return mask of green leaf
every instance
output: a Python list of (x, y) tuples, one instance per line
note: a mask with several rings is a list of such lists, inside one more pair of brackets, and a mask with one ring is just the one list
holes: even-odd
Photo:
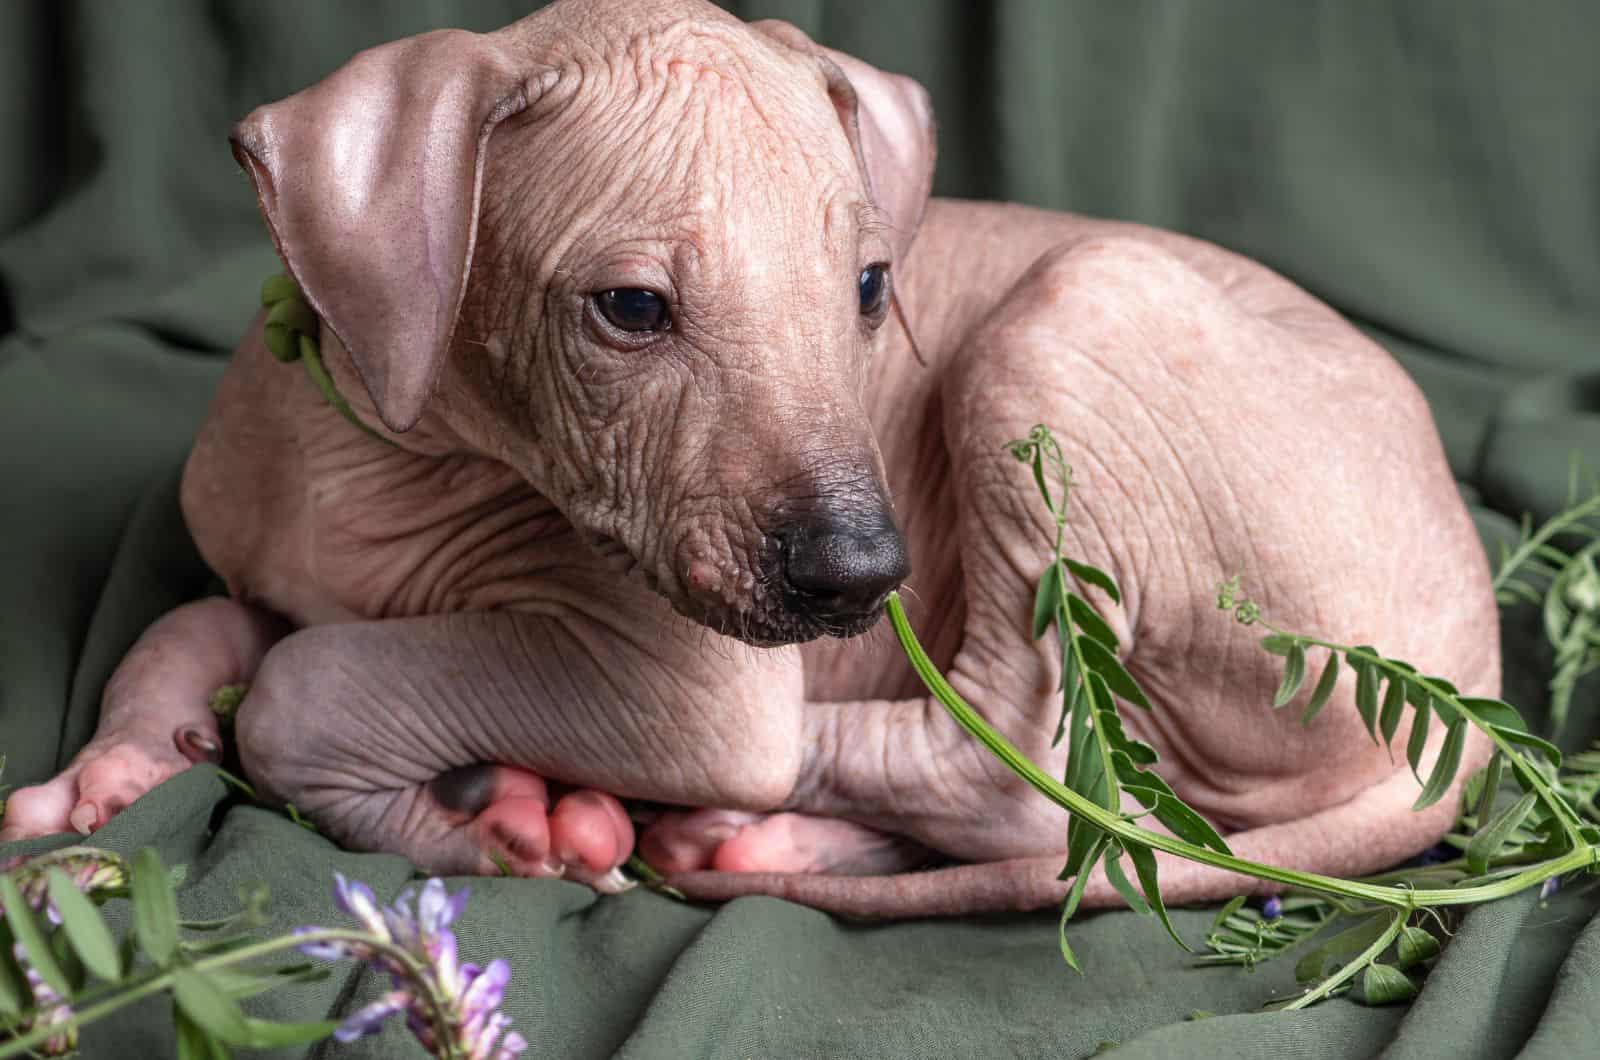
[(1138, 768), (1124, 751), (1117, 749), (1112, 752), (1112, 761), (1124, 789), (1135, 796), (1163, 824), (1177, 836), (1195, 845), (1205, 846), (1225, 854), (1232, 854), (1224, 840), (1206, 820), (1181, 800), (1158, 774)]
[(84, 964), (70, 943), (64, 931), (55, 930), (50, 933), (49, 940), (52, 952), (74, 995), (83, 990), (88, 980), (88, 973)]
[(1426, 746), (1432, 700), (1431, 696), (1420, 706), (1416, 707), (1406, 750), (1407, 759), (1419, 784), (1424, 783), (1420, 774), (1420, 762)]
[(286, 274), (278, 273), (269, 277), (264, 281), (260, 291), (260, 298), (262, 307), (269, 307), (281, 301), (300, 298), (301, 294), (294, 280)]
[(1509, 742), (1525, 746), (1542, 754), (1553, 766), (1560, 767), (1562, 760), (1562, 755), (1559, 749), (1552, 743), (1534, 735), (1523, 731), (1492, 726), (1494, 732)]
[(62, 930), (87, 969), (102, 980), (113, 983), (121, 978), (122, 971), (115, 941), (96, 907), (59, 868), (51, 868), (48, 873), (47, 892), (62, 920)]
[(1063, 906), (1058, 925), (1058, 939), (1062, 956), (1068, 965), (1082, 975), (1082, 971), (1066, 938), (1066, 928), (1080, 903), (1094, 865), (1104, 850), (1108, 840), (1104, 833), (1100, 833), (1076, 875)]
[(1104, 680), (1109, 689), (1119, 697), (1133, 705), (1148, 711), (1153, 709), (1142, 691), (1115, 656), (1103, 645), (1091, 638), (1080, 638), (1079, 643), (1085, 666)]
[(1419, 927), (1409, 926), (1403, 928), (1397, 943), (1397, 966), (1402, 969), (1410, 968), (1437, 955), (1440, 951), (1440, 944), (1433, 934)]
[(1460, 697), (1460, 704), (1473, 713), (1479, 721), (1500, 728), (1526, 733), (1528, 727), (1525, 721), (1514, 707), (1501, 700), (1471, 697)]
[(1046, 506), (1053, 514), (1057, 511), (1052, 498), (1044, 475), (1042, 454), (1036, 445), (1033, 450), (1031, 461), (1031, 468), (1034, 479)]
[(1103, 861), (1107, 879), (1131, 910), (1142, 915), (1151, 914), (1150, 906), (1134, 887), (1121, 868), (1119, 858), (1122, 848), (1116, 844), (1111, 844), (1108, 849)]
[(207, 975), (213, 983), (236, 1002), (285, 985), (320, 981), (331, 977), (333, 971), (326, 965), (303, 962), (274, 968), (262, 973), (250, 972), (237, 969), (214, 969)]
[(1073, 702), (1068, 725), (1068, 762), (1064, 780), (1067, 787), (1098, 802), (1089, 791), (1101, 777), (1103, 765), (1095, 745), (1095, 730), (1089, 726), (1094, 713), (1093, 692), (1082, 690), (1082, 686)]
[(1382, 677), (1380, 672), (1376, 666), (1364, 659), (1347, 655), (1347, 659), (1357, 674), (1356, 706), (1361, 717), (1375, 744), (1377, 743), (1378, 699), (1378, 692)]
[(178, 1005), (189, 1018), (211, 1035), (230, 1045), (246, 1045), (249, 1040), (249, 1029), (244, 1016), (238, 1005), (202, 974), (186, 967), (175, 970), (173, 982), (174, 997)]
[(41, 927), (34, 913), (21, 894), (14, 879), (8, 875), (0, 875), (0, 905), (3, 909), (14, 939), (22, 948), (31, 967), (59, 994), (65, 997), (73, 993), (70, 983), (55, 958), (48, 937)]
[(1121, 604), (1121, 597), (1117, 585), (1110, 575), (1095, 567), (1064, 557), (1063, 561), (1070, 573), (1081, 583), (1098, 587), (1108, 595), (1114, 603)]
[(1133, 865), (1145, 898), (1175, 942), (1186, 952), (1194, 952), (1176, 931), (1169, 917), (1159, 890), (1155, 857), (1150, 848), (1136, 845), (1126, 847), (1128, 856)]
[(1407, 975), (1392, 966), (1374, 962), (1363, 971), (1354, 997), (1364, 1005), (1378, 1005), (1410, 1000), (1418, 994), (1418, 987)]
[(1504, 752), (1496, 750), (1481, 775), (1482, 785), (1475, 814), (1475, 823), (1480, 830), (1491, 818), (1502, 781), (1505, 758)]
[(1304, 647), (1296, 640), (1291, 645), (1287, 652), (1283, 678), (1273, 702), (1274, 709), (1283, 707), (1294, 697), (1304, 680), (1306, 672), (1306, 659)]
[(1180, 799), (1174, 795), (1159, 798), (1152, 809), (1153, 815), (1175, 835), (1189, 843), (1210, 848), (1220, 853), (1232, 855), (1222, 836), (1205, 819)]
[(1470, 870), (1480, 876), (1488, 871), (1490, 860), (1532, 811), (1539, 798), (1538, 793), (1530, 792), (1525, 794), (1486, 825), (1481, 826), (1468, 845), (1465, 856)]
[(1210, 934), (1214, 935), (1221, 931), (1228, 919), (1241, 909), (1247, 901), (1247, 896), (1239, 895), (1227, 902), (1217, 913), (1210, 928)]
[(1413, 805), (1413, 811), (1420, 811), (1439, 801), (1449, 789), (1459, 767), (1468, 724), (1464, 718), (1459, 717), (1449, 726), (1443, 746), (1423, 790)]
[(228, 1060), (229, 1054), (225, 1046), (186, 1015), (182, 1008), (175, 1003), (173, 1015), (176, 1038), (178, 1060)]
[(134, 927), (141, 950), (158, 965), (166, 966), (176, 954), (178, 943), (178, 918), (173, 885), (155, 848), (145, 847), (134, 858), (132, 869), (132, 898)]
[(1328, 961), (1349, 959), (1375, 942), (1389, 928), (1395, 914), (1388, 911), (1381, 911), (1332, 937), (1302, 957), (1296, 964), (1295, 973), (1297, 981), (1302, 984), (1312, 983), (1322, 978)]
[(1390, 680), (1381, 708), (1379, 725), (1383, 746), (1389, 746), (1398, 728), (1407, 699), (1406, 692), (1409, 682), (1403, 678), (1395, 677)]
[(1268, 653), (1282, 657), (1287, 656), (1294, 647), (1299, 643), (1295, 637), (1286, 634), (1274, 633), (1262, 638), (1261, 647)]
[(1098, 641), (1113, 653), (1117, 651), (1120, 643), (1111, 628), (1093, 607), (1081, 597), (1069, 591), (1066, 596), (1067, 606), (1072, 619), (1083, 632)]
[(1046, 569), (1038, 584), (1034, 602), (1032, 630), (1033, 639), (1037, 640), (1048, 630), (1061, 603), (1062, 585), (1061, 566), (1053, 561)]
[(1339, 657), (1337, 653), (1330, 652), (1301, 721), (1302, 725), (1308, 725), (1329, 701), (1336, 685), (1339, 674)]
[(14, 937), (5, 919), (0, 919), (0, 1017), (7, 1021), (14, 1020), (21, 1012), (24, 1006), (32, 1006), (32, 997), (21, 969), (17, 964), (13, 955)]
[(253, 1049), (265, 1049), (306, 1044), (326, 1038), (341, 1025), (339, 1021), (328, 1020), (293, 1023), (280, 1023), (251, 1018), (245, 1020), (248, 1035), (247, 1046)]

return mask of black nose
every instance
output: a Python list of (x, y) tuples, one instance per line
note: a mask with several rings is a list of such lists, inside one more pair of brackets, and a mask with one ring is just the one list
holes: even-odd
[(781, 543), (783, 570), (790, 608), (815, 619), (849, 622), (876, 614), (888, 593), (897, 587), (911, 572), (904, 540), (887, 515), (869, 524), (844, 524), (834, 520), (819, 519), (785, 528), (775, 534)]

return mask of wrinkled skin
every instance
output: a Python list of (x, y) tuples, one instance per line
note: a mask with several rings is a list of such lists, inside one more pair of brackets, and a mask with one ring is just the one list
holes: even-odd
[[(350, 846), (403, 852), (431, 871), (562, 875), (611, 890), (636, 835), (619, 797), (671, 804), (643, 817), (642, 851), (694, 896), (770, 893), (854, 915), (904, 916), (1037, 907), (1057, 900), (1066, 817), (988, 758), (925, 696), (885, 626), (870, 627), (884, 589), (904, 578), (913, 625), (954, 686), (1031, 758), (1059, 776), (1055, 648), (1029, 638), (1032, 589), (1047, 560), (1050, 524), (1027, 473), (1001, 447), (1041, 421), (1054, 427), (1077, 476), (1065, 548), (1119, 578), (1123, 608), (1093, 593), (1156, 707), (1125, 722), (1162, 754), (1161, 773), (1247, 857), (1334, 874), (1375, 870), (1425, 848), (1448, 826), (1454, 798), (1412, 815), (1416, 780), (1360, 730), (1349, 676), (1313, 727), (1268, 709), (1277, 663), (1214, 607), (1216, 585), (1235, 572), (1281, 625), (1382, 648), (1481, 696), (1498, 692), (1496, 624), (1484, 560), (1420, 393), (1391, 360), (1324, 306), (1267, 270), (1217, 248), (1169, 233), (1004, 205), (926, 200), (932, 123), (919, 88), (838, 55), (843, 75), (788, 28), (744, 26), (699, 1), (566, 0), (490, 38), (426, 37), (404, 62), (368, 52), (352, 74), (252, 116), (235, 136), (281, 251), (320, 313), (327, 366), (360, 417), (396, 444), (377, 443), (334, 414), (301, 372), (268, 357), (258, 322), (238, 348), (186, 470), (183, 506), (198, 543), (233, 595), (183, 607), (148, 632), (107, 688), (100, 733), (60, 778), (11, 797), (4, 836), (96, 827), (162, 778), (220, 748), (204, 699), (217, 684), (250, 681), (236, 733), (249, 776)], [(357, 98), (401, 131), (372, 171), (394, 182), (407, 136), (422, 137), (449, 172), (360, 203), (345, 219), (364, 239), (325, 238), (355, 164), (308, 137)], [(374, 90), (487, 50), (461, 83), (484, 98), (418, 118), (414, 94)], [(592, 295), (621, 287), (661, 292), (672, 328), (639, 336), (608, 327)], [(855, 591), (846, 604), (795, 590), (804, 542), (825, 539)], [(1211, 900), (1257, 885), (1177, 862), (1161, 876), (1169, 901)], [(863, 311), (859, 277), (886, 262), (906, 326), (884, 304)], [(909, 874), (933, 855), (969, 864)], [(1118, 901), (1099, 879), (1085, 901)]]

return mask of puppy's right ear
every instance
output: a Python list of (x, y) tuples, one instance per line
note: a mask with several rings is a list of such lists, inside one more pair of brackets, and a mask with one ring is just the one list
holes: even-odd
[(440, 375), (464, 293), (476, 234), (485, 145), (497, 124), (522, 110), (556, 79), (553, 71), (533, 69), (494, 37), (447, 29), (364, 51), (323, 81), (286, 99), (257, 109), (235, 127), (230, 137), (235, 156), (249, 175), (279, 255), (317, 313), (346, 347), (386, 426), (405, 432), (416, 423)]
[(777, 19), (750, 23), (754, 29), (799, 52), (813, 56), (820, 62), (829, 91), (864, 171), (871, 192), (892, 223), (897, 254), (904, 257), (922, 221), (931, 194), (936, 154), (935, 125), (929, 93), (918, 82), (905, 76), (885, 72), (847, 54), (817, 45), (800, 28)]

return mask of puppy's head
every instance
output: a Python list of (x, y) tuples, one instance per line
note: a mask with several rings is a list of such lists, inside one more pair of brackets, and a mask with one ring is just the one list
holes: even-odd
[(895, 265), (910, 244), (928, 197), (933, 157), (931, 114), (919, 85), (818, 47), (783, 23), (744, 25), (702, 0), (566, 0), (492, 35), (445, 30), (366, 51), (315, 87), (255, 112), (234, 130), (235, 153), (251, 175), (281, 257), (351, 357), (383, 423), (401, 433), (433, 414), (472, 446), (519, 469), (600, 549), (637, 570), (685, 615), (758, 644), (861, 632), (909, 570), (862, 397), (869, 360), (885, 344)]

